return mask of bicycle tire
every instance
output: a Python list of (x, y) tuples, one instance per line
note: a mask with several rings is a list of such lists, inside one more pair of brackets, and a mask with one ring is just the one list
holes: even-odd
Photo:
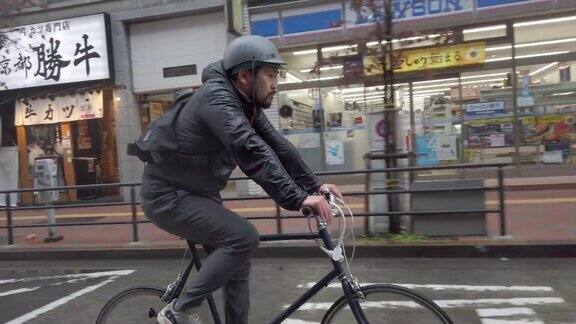
[[(155, 317), (165, 304), (161, 299), (165, 291), (163, 288), (148, 286), (137, 286), (125, 290), (112, 297), (104, 306), (97, 317), (96, 324), (136, 323), (146, 323), (146, 318), (151, 323), (156, 323)], [(131, 299), (135, 300), (140, 296), (145, 296), (144, 300), (148, 300), (154, 305), (147, 307), (141, 301), (137, 302), (133, 308), (127, 307), (125, 304), (123, 308), (118, 309), (119, 306)], [(132, 319), (127, 319), (128, 316)]]
[[(386, 296), (370, 302), (366, 305), (365, 301), (360, 300), (360, 304), (367, 317), (371, 324), (396, 323), (433, 323), (452, 324), (452, 321), (446, 312), (430, 299), (420, 293), (410, 289), (399, 286), (388, 284), (375, 284), (361, 287), (361, 292), (365, 295), (366, 301), (370, 297), (381, 294)], [(342, 296), (329, 308), (321, 322), (323, 324), (357, 323), (348, 307), (346, 314), (342, 314), (343, 318), (336, 320), (336, 316), (342, 313), (348, 305), (345, 296)], [(405, 298), (408, 301), (389, 300), (389, 296)], [(368, 312), (376, 315), (370, 319)], [(358, 294), (353, 298), (358, 299)], [(419, 305), (422, 309), (417, 309)], [(397, 312), (394, 316), (393, 311)]]

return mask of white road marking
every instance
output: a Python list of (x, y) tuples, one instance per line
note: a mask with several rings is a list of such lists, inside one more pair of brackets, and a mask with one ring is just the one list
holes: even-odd
[(529, 319), (511, 320), (505, 319), (507, 320), (497, 319), (481, 319), (481, 323), (484, 324), (546, 324), (542, 321), (537, 319)]
[(14, 283), (19, 282), (25, 282), (39, 280), (64, 279), (72, 279), (76, 278), (81, 279), (89, 279), (105, 277), (112, 276), (122, 276), (131, 274), (137, 270), (119, 270), (117, 271), (110, 271), (87, 273), (61, 275), (51, 276), (35, 277), (16, 279), (10, 279), (0, 280), (0, 284)]
[(296, 319), (288, 319), (284, 321), (283, 320), (282, 324), (320, 324), (320, 322), (307, 321)]
[(61, 298), (50, 303), (31, 312), (25, 314), (21, 316), (4, 324), (20, 324), (33, 319), (40, 315), (55, 309), (67, 303), (72, 300), (97, 289), (115, 280), (119, 276), (114, 276), (98, 284), (84, 288), (71, 294), (68, 296)]
[[(434, 302), (443, 308), (472, 307), (483, 307), (491, 305), (512, 305), (516, 306), (531, 305), (559, 304), (565, 302), (565, 300), (561, 298), (551, 297), (540, 297), (520, 298), (516, 298), (470, 299), (448, 300), (435, 300)], [(375, 301), (373, 302), (362, 302), (362, 308), (397, 308), (401, 307), (414, 308), (422, 307), (415, 302), (409, 301)], [(318, 303), (306, 303), (301, 306), (300, 310), (328, 310), (332, 303), (330, 302), (320, 302)], [(284, 308), (286, 308), (290, 305), (285, 305)]]
[[(519, 291), (542, 292), (549, 292), (554, 291), (553, 288), (545, 286), (486, 286), (464, 285), (450, 285), (428, 284), (415, 284), (393, 283), (395, 285), (413, 289), (429, 289), (438, 291), (445, 290), (453, 290), (476, 291)], [(305, 284), (299, 284), (296, 288), (311, 288), (316, 282), (310, 282)], [(341, 283), (338, 282), (329, 284), (327, 288), (341, 288)], [(378, 283), (360, 283), (360, 286), (374, 285)]]
[(7, 291), (3, 292), (0, 292), (0, 297), (5, 296), (21, 293), (26, 292), (33, 291), (38, 289), (41, 287), (34, 287), (32, 288), (24, 288), (12, 290)]
[(528, 308), (520, 307), (514, 308), (491, 308), (475, 309), (479, 317), (498, 317), (502, 316), (523, 315), (535, 315), (535, 313), (532, 309)]

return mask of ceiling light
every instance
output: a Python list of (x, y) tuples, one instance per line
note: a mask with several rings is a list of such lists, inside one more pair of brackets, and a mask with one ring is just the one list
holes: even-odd
[(565, 54), (570, 52), (568, 51), (558, 51), (554, 52), (537, 53), (533, 54), (523, 55), (516, 56), (517, 59), (528, 58), (534, 57), (547, 56)]
[(487, 77), (499, 76), (503, 75), (507, 75), (509, 73), (507, 72), (502, 72), (500, 73), (496, 73), (479, 75), (465, 76), (464, 76), (460, 78), (461, 80), (470, 79), (480, 78)]
[(301, 83), (302, 81), (301, 79), (288, 72), (286, 72), (286, 80), (284, 81), (279, 82), (279, 84), (296, 83)]
[(354, 48), (358, 45), (355, 44), (353, 45), (343, 45), (327, 47), (322, 48), (322, 52), (326, 52), (335, 51), (352, 48)]
[(529, 73), (529, 76), (532, 76), (542, 72), (558, 64), (558, 62), (554, 62), (549, 64), (548, 64), (540, 68)]
[(503, 45), (501, 46), (488, 47), (484, 49), (486, 50), (484, 51), (488, 52), (500, 50), (511, 49), (512, 47), (512, 45)]
[(434, 85), (418, 86), (414, 86), (413, 89), (415, 90), (422, 89), (426, 89), (433, 88), (451, 86), (460, 84), (457, 82), (449, 82), (451, 83), (446, 83)]
[(470, 81), (462, 82), (460, 83), (464, 85), (469, 84), (474, 84), (481, 83), (492, 82), (505, 80), (502, 78), (494, 78), (492, 79), (480, 80)]
[(294, 51), (293, 54), (294, 55), (298, 56), (299, 55), (316, 54), (317, 53), (317, 49), (313, 49), (311, 50), (306, 50), (298, 51)]
[(537, 42), (520, 44), (516, 44), (514, 48), (522, 48), (527, 47), (538, 46), (556, 44), (574, 42), (576, 42), (576, 38), (565, 38), (567, 39), (562, 39), (546, 41)]
[[(333, 70), (338, 69), (342, 69), (343, 67), (343, 65), (333, 65), (335, 66), (330, 66), (320, 67), (319, 70), (322, 71)], [(307, 73), (312, 72), (313, 69), (301, 69), (300, 72), (303, 73)]]
[(566, 16), (568, 17), (564, 17), (548, 19), (533, 21), (522, 22), (518, 23), (514, 23), (513, 27), (522, 27), (538, 25), (545, 24), (563, 22), (576, 20), (576, 16)]
[(495, 26), (479, 27), (480, 28), (464, 29), (463, 32), (465, 34), (472, 33), (476, 33), (504, 29), (506, 28), (506, 25), (493, 25)]
[(485, 62), (490, 62), (503, 61), (510, 60), (513, 58), (511, 57), (502, 57), (500, 58), (494, 58), (486, 59)]

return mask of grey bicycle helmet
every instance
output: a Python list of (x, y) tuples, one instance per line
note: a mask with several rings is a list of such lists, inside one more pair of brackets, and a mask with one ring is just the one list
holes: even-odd
[(284, 60), (280, 56), (278, 50), (272, 41), (260, 36), (254, 35), (247, 35), (234, 39), (228, 46), (223, 57), (223, 67), (229, 75), (233, 75), (243, 68), (256, 68), (265, 64), (275, 65), (279, 67), (286, 64)]

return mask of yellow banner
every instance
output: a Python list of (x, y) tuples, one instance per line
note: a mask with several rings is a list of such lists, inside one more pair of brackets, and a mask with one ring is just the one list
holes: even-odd
[[(467, 65), (482, 64), (485, 60), (485, 42), (475, 42), (466, 44), (406, 51), (400, 52), (394, 63), (394, 72), (409, 72), (433, 69), (463, 66)], [(382, 74), (382, 62), (373, 56), (366, 56), (364, 59), (364, 68), (366, 76)]]

